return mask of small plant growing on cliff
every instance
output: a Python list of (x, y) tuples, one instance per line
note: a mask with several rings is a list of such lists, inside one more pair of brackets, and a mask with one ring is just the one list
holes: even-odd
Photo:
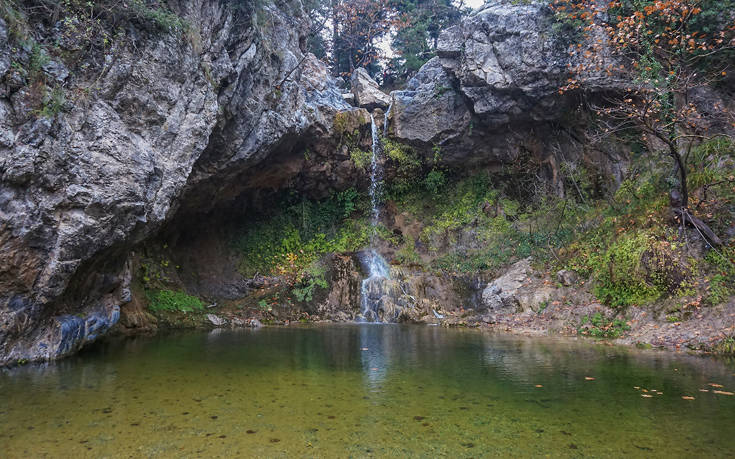
[(371, 152), (366, 151), (356, 146), (351, 148), (349, 152), (351, 160), (355, 166), (359, 169), (363, 171), (367, 170), (370, 165), (372, 160), (372, 156)]
[(446, 177), (443, 171), (434, 169), (428, 173), (424, 181), (424, 185), (427, 190), (431, 194), (436, 196), (441, 192), (444, 187), (446, 183)]
[(65, 94), (62, 88), (57, 87), (52, 90), (47, 92), (43, 98), (42, 105), (40, 109), (36, 113), (38, 117), (52, 118), (56, 115), (64, 110), (64, 106), (66, 102)]

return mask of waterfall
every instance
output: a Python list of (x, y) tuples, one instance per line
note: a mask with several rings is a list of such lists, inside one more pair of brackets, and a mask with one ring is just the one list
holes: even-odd
[(392, 108), (393, 102), (391, 99), (391, 102), (384, 116), (383, 132), (383, 136), (386, 137), (387, 135), (389, 124), (389, 118)]
[(372, 207), (371, 224), (370, 247), (364, 257), (363, 263), (367, 269), (368, 277), (362, 281), (361, 290), (361, 313), (365, 320), (376, 322), (381, 321), (378, 313), (382, 294), (384, 281), (390, 277), (389, 267), (385, 261), (374, 248), (374, 243), (380, 216), (380, 205), (383, 176), (383, 170), (379, 158), (382, 149), (378, 130), (373, 116), (371, 113), (372, 146), (371, 171), (371, 181), (369, 191)]

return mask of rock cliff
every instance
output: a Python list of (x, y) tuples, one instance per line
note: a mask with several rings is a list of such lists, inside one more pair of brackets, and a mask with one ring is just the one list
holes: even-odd
[[(559, 94), (559, 89), (570, 76), (568, 65), (575, 65), (568, 53), (569, 39), (565, 34), (556, 31), (554, 14), (546, 2), (515, 2), (507, 0), (496, 0), (485, 3), (484, 8), (465, 19), (460, 24), (443, 31), (438, 40), (437, 56), (423, 66), (409, 82), (405, 90), (392, 92), (389, 132), (397, 138), (420, 147), (440, 146), (444, 160), (451, 164), (476, 164), (481, 165), (511, 163), (527, 155), (546, 165), (546, 178), (553, 182), (557, 180), (559, 163), (566, 159), (585, 160), (593, 163), (615, 182), (621, 179), (625, 153), (615, 145), (585, 145), (581, 131), (586, 116), (575, 114), (580, 103), (576, 93)], [(615, 78), (603, 75), (589, 80), (589, 87), (582, 88), (591, 94), (615, 89), (619, 83)]]
[[(154, 233), (183, 208), (197, 207), (200, 212), (235, 197), (250, 185), (247, 172), (268, 157), (286, 154), (297, 144), (330, 136), (336, 111), (349, 109), (321, 62), (303, 50), (308, 26), (299, 1), (239, 8), (230, 2), (214, 0), (182, 0), (170, 2), (172, 12), (187, 25), (176, 30), (149, 31), (131, 22), (115, 36), (102, 55), (88, 54), (82, 63), (64, 58), (87, 44), (83, 35), (72, 35), (61, 17), (57, 23), (30, 18), (26, 32), (0, 19), (0, 364), (21, 360), (45, 360), (67, 355), (106, 331), (117, 319), (119, 305), (130, 300), (130, 270), (126, 263), (130, 247)], [(23, 41), (14, 35), (25, 33)]]

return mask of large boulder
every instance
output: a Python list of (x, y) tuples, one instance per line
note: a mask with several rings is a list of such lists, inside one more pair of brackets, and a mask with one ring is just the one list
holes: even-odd
[(371, 111), (376, 108), (387, 108), (390, 103), (390, 97), (380, 90), (378, 83), (369, 75), (366, 69), (361, 67), (354, 70), (351, 76), (351, 90), (354, 97), (354, 101), (357, 106)]
[(538, 311), (540, 307), (549, 302), (555, 292), (553, 287), (543, 286), (545, 287), (531, 286), (531, 277), (534, 273), (529, 257), (514, 264), (501, 276), (488, 284), (482, 292), (482, 309), (486, 309), (493, 313), (509, 314), (532, 311)]
[[(268, 3), (257, 14), (267, 14), (269, 27), (250, 27), (253, 12), (219, 0), (182, 0), (170, 2), (176, 14), (197, 27), (186, 32), (136, 30), (133, 25), (102, 54), (95, 52), (85, 55), (86, 62), (62, 62), (59, 57), (77, 50), (81, 38), (64, 32), (64, 21), (50, 27), (43, 23), (30, 24), (37, 43), (56, 43), (60, 49), (43, 67), (46, 81), (65, 80), (66, 96), (59, 112), (38, 112), (32, 82), (7, 61), (29, 66), (31, 51), (8, 40), (6, 24), (0, 20), (0, 365), (19, 360), (48, 360), (66, 355), (98, 337), (117, 320), (119, 306), (129, 300), (130, 276), (125, 267), (131, 247), (151, 236), (175, 217), (193, 209), (204, 212), (238, 195), (255, 182), (255, 174), (248, 172), (280, 155), (302, 156), (308, 140), (330, 138), (337, 112), (350, 109), (324, 65), (301, 48), (310, 29), (298, 1), (282, 4)], [(274, 186), (299, 173), (304, 160), (289, 168), (279, 168)]]
[(406, 90), (391, 92), (392, 103), (391, 114), (388, 132), (394, 136), (409, 141), (419, 141), (425, 143), (430, 143), (448, 139), (463, 134), (469, 126), (472, 114), (464, 100), (454, 90), (455, 82), (451, 73), (442, 66), (438, 58), (434, 58), (423, 66), (417, 74), (408, 82)]
[(568, 75), (567, 65), (569, 61), (566, 47), (552, 31), (553, 13), (544, 2), (531, 2), (491, 1), (486, 4), (485, 8), (461, 23), (442, 32), (438, 40), (437, 53), (443, 66), (457, 78), (461, 94), (470, 102), (474, 113), (484, 115), (495, 123), (502, 124), (518, 118), (541, 120), (557, 117), (559, 107), (558, 88)]

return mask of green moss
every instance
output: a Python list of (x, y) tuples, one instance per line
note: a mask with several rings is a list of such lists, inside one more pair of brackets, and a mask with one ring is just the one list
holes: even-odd
[(149, 309), (155, 312), (181, 312), (186, 313), (191, 312), (202, 311), (205, 309), (204, 304), (199, 298), (189, 295), (182, 291), (162, 290), (157, 290), (146, 293), (149, 301)]
[(337, 113), (334, 119), (334, 129), (337, 135), (341, 137), (353, 137), (358, 135), (360, 127), (370, 123), (369, 114), (364, 110), (355, 109), (355, 110), (342, 111)]
[(421, 173), (424, 166), (419, 154), (410, 146), (384, 137), (382, 145), (384, 154), (392, 163), (391, 165), (395, 171), (395, 175), (391, 181), (387, 184), (387, 195), (394, 199), (415, 189), (421, 182)]

